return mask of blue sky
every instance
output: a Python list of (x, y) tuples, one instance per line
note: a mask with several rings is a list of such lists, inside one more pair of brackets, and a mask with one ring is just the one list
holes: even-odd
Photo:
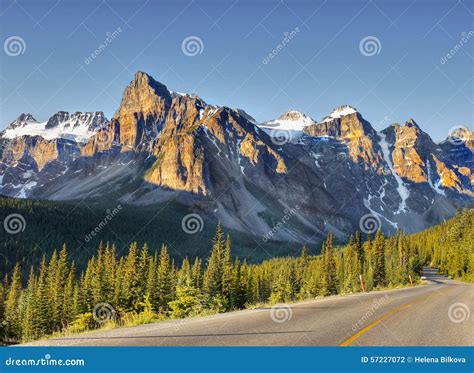
[[(302, 1), (238, 0), (222, 1), (184, 0), (173, 1), (119, 0), (92, 1), (54, 0), (50, 1), (2, 0), (0, 8), (0, 34), (4, 47), (0, 60), (0, 128), (4, 128), (22, 112), (28, 112), (41, 121), (58, 111), (104, 111), (110, 118), (118, 107), (123, 90), (137, 70), (143, 70), (175, 91), (196, 93), (209, 103), (242, 108), (260, 121), (274, 118), (290, 108), (302, 111), (319, 120), (337, 106), (351, 103), (378, 129), (413, 118), (436, 140), (445, 139), (451, 127), (461, 125), (471, 127), (473, 122), (473, 77), (474, 37), (469, 40), (469, 32), (474, 30), (473, 19), (474, 5), (472, 1), (443, 0), (371, 1)], [(182, 41), (189, 36), (200, 38), (203, 48), (194, 56), (187, 56), (182, 49)], [(368, 56), (361, 53), (360, 41), (366, 37), (376, 40), (376, 54)], [(105, 42), (107, 33), (115, 32), (116, 36), (89, 64), (84, 60)], [(9, 50), (5, 43), (12, 37), (20, 37), (24, 43), (20, 48), (23, 53)], [(458, 44), (467, 32), (468, 40), (443, 64), (442, 59)], [(263, 59), (283, 42), (284, 46), (266, 64)], [(293, 38), (284, 44), (285, 34), (293, 31)]]

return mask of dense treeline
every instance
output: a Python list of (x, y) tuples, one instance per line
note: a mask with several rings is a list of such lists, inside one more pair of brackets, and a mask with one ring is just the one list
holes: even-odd
[[(73, 201), (63, 202), (8, 198), (0, 196), (0, 222), (4, 223), (9, 215), (21, 215), (24, 219), (23, 229), (17, 234), (11, 234), (4, 229), (0, 229), (0, 274), (10, 272), (18, 261), (22, 263), (23, 275), (27, 276), (30, 265), (38, 267), (44, 254), (49, 258), (54, 248), (60, 249), (66, 243), (70, 258), (74, 260), (77, 268), (82, 270), (90, 259), (91, 253), (95, 253), (100, 242), (115, 241), (117, 254), (121, 256), (127, 253), (131, 242), (137, 242), (140, 247), (146, 242), (153, 249), (159, 248), (163, 242), (174, 243), (168, 247), (170, 257), (180, 261), (182, 257), (205, 257), (209, 251), (209, 243), (213, 238), (216, 222), (212, 223), (210, 219), (205, 219), (200, 231), (198, 241), (193, 234), (183, 234), (182, 219), (192, 211), (176, 202), (169, 202), (137, 208), (126, 204), (121, 205), (114, 201)], [(291, 243), (270, 241), (264, 242), (260, 240), (258, 247), (252, 251), (252, 257), (248, 259), (257, 262), (270, 258), (267, 252), (277, 256), (292, 254), (297, 256), (300, 248)], [(230, 231), (233, 239), (233, 253), (241, 257), (247, 255), (249, 246), (255, 247), (255, 236), (235, 231)], [(100, 231), (95, 236), (91, 235), (100, 225)], [(311, 249), (316, 253), (316, 247), (321, 245), (314, 245)], [(110, 220), (105, 221), (106, 216), (112, 216)]]
[(385, 237), (379, 230), (373, 239), (367, 237), (364, 241), (358, 233), (343, 247), (335, 248), (332, 233), (327, 236), (320, 256), (310, 256), (304, 246), (299, 257), (276, 258), (253, 265), (232, 257), (232, 245), (230, 236), (225, 236), (221, 226), (217, 227), (210, 254), (204, 264), (198, 257), (191, 263), (186, 257), (178, 267), (170, 257), (166, 246), (162, 247), (160, 252), (151, 254), (146, 244), (140, 247), (135, 243), (131, 244), (127, 255), (118, 256), (114, 245), (99, 245), (97, 254), (90, 259), (84, 271), (76, 274), (75, 263), (68, 260), (66, 246), (59, 252), (55, 251), (47, 261), (44, 256), (38, 268), (31, 268), (27, 283), (21, 281), (21, 268), (17, 264), (11, 276), (6, 276), (0, 287), (0, 336), (5, 343), (35, 339), (60, 332), (77, 332), (110, 324), (129, 325), (144, 323), (169, 317), (178, 318), (229, 311), (263, 303), (281, 303), (335, 294), (347, 293), (408, 284), (419, 276), (422, 265), (431, 263), (454, 277), (472, 279), (473, 257), (473, 210), (465, 210), (449, 221), (419, 234), (407, 236), (400, 232), (391, 237)]
[(409, 245), (415, 248), (419, 253), (423, 261), (430, 263), (434, 267), (439, 268), (441, 272), (453, 278), (471, 282), (474, 282), (474, 209), (467, 209), (457, 213), (455, 217), (422, 232), (409, 236)]

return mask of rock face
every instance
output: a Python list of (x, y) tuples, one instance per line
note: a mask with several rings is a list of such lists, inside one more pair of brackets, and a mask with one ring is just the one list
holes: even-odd
[(75, 129), (83, 128), (90, 132), (95, 131), (108, 125), (108, 121), (103, 112), (94, 112), (96, 113), (88, 112), (84, 113), (78, 112), (71, 114), (67, 112), (61, 111), (52, 116), (46, 123), (45, 129), (51, 129), (61, 127), (66, 134), (69, 129), (73, 133)]
[[(124, 91), (120, 105), (110, 122), (100, 113), (73, 113), (59, 112), (42, 124), (28, 114), (23, 114), (5, 130), (0, 138), (0, 193), (14, 197), (64, 200), (82, 198), (110, 198), (137, 205), (158, 203), (174, 199), (194, 210), (199, 210), (203, 218), (220, 221), (226, 226), (272, 239), (305, 242), (319, 241), (329, 230), (342, 237), (361, 228), (361, 218), (371, 213), (386, 232), (401, 228), (411, 232), (422, 229), (452, 214), (457, 207), (474, 204), (472, 154), (472, 132), (463, 130), (455, 133), (462, 141), (447, 140), (437, 145), (412, 119), (403, 125), (395, 124), (378, 133), (355, 108), (346, 105), (337, 108), (319, 122), (302, 113), (290, 109), (277, 119), (259, 125), (244, 110), (210, 105), (197, 96), (175, 93), (145, 73), (139, 71)], [(277, 231), (267, 235), (281, 220)], [(288, 211), (297, 211), (287, 219)]]
[(362, 165), (367, 169), (371, 168), (382, 174), (383, 166), (379, 148), (376, 141), (377, 137), (376, 132), (368, 122), (353, 108), (349, 106), (341, 106), (333, 111), (330, 115), (324, 118), (321, 122), (305, 127), (304, 132), (308, 135), (314, 137), (330, 137), (338, 139), (347, 145), (349, 150), (349, 154), (354, 162)]
[(32, 168), (36, 171), (41, 171), (47, 163), (54, 161), (59, 161), (68, 162), (79, 155), (79, 153), (77, 145), (62, 139), (46, 140), (39, 136), (31, 137), (23, 136), (23, 137), (13, 139), (9, 145), (7, 150), (4, 151), (4, 157), (11, 162), (20, 162), (25, 158), (30, 160)]
[(22, 113), (17, 119), (8, 126), (9, 128), (14, 129), (19, 127), (23, 127), (30, 123), (38, 123), (38, 122), (32, 115), (28, 113), (29, 114)]
[(123, 145), (123, 151), (138, 150), (149, 141), (154, 139), (162, 130), (168, 113), (171, 106), (172, 97), (166, 86), (156, 81), (148, 75), (142, 72), (137, 72), (134, 79), (126, 89), (123, 94), (121, 104), (112, 121), (113, 125), (119, 129), (119, 143)]
[[(431, 186), (440, 186), (449, 191), (454, 191), (467, 195), (474, 195), (472, 191), (472, 152), (468, 147), (469, 130), (462, 135), (466, 137), (466, 141), (456, 143), (445, 152), (442, 148), (433, 142), (429, 135), (422, 131), (415, 120), (411, 119), (402, 126), (396, 124), (383, 131), (387, 136), (388, 141), (392, 144), (391, 156), (396, 173), (405, 180), (414, 184), (427, 184)], [(464, 155), (456, 158), (452, 153), (460, 150)], [(441, 189), (434, 188), (438, 193)]]
[(45, 122), (39, 122), (29, 114), (22, 114), (1, 133), (2, 138), (9, 139), (13, 139), (25, 136), (39, 136), (46, 140), (63, 139), (67, 139), (81, 144), (87, 142), (89, 138), (95, 134), (99, 129), (108, 127), (109, 122), (102, 112), (90, 112), (84, 113), (78, 112), (71, 114), (67, 112), (61, 111), (54, 115)]
[(426, 160), (424, 156), (431, 153), (436, 147), (430, 137), (421, 130), (414, 120), (411, 119), (402, 126), (397, 124), (383, 132), (387, 134), (389, 142), (393, 143), (392, 155), (392, 159), (396, 173), (401, 177), (413, 182), (418, 183), (427, 182), (428, 176), (426, 169)]

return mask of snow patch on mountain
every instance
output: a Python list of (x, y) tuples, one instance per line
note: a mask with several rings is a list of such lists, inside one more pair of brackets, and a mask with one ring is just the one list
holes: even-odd
[(262, 123), (260, 127), (264, 129), (275, 129), (295, 131), (302, 131), (304, 127), (315, 124), (314, 120), (305, 114), (294, 110), (289, 110), (278, 118), (273, 120)]
[(396, 214), (400, 214), (401, 212), (406, 211), (406, 201), (409, 197), (410, 193), (404, 182), (394, 169), (391, 157), (388, 143), (386, 140), (386, 135), (381, 132), (379, 132), (380, 140), (379, 144), (381, 148), (383, 157), (385, 161), (389, 167), (398, 185), (397, 190), (401, 198), (401, 202), (397, 211)]
[(368, 209), (371, 213), (372, 214), (380, 219), (383, 219), (388, 223), (395, 229), (398, 229), (398, 224), (390, 220), (385, 216), (379, 213), (373, 209), (371, 207), (371, 199), (374, 197), (371, 195), (369, 195), (368, 199), (363, 199), (364, 206)]
[(81, 143), (87, 142), (90, 137), (92, 137), (103, 124), (108, 122), (101, 112), (93, 113), (75, 113), (71, 115), (64, 112), (60, 112), (45, 122), (38, 122), (32, 117), (27, 120), (19, 121), (21, 117), (14, 122), (8, 127), (5, 130), (2, 137), (12, 139), (23, 136), (39, 136), (47, 140), (51, 140), (61, 138), (70, 140)]
[(299, 141), (304, 134), (303, 129), (308, 126), (315, 124), (315, 121), (310, 117), (303, 113), (293, 110), (289, 110), (278, 118), (276, 119), (265, 122), (258, 126), (269, 135), (273, 137), (283, 137), (287, 138), (289, 142), (295, 143)]
[(431, 178), (431, 167), (430, 162), (431, 161), (427, 160), (427, 170), (428, 176), (427, 174), (428, 183), (433, 190), (437, 193), (443, 196), (447, 196), (446, 195), (444, 191), (440, 189), (441, 179), (436, 182), (436, 184), (433, 184), (433, 182)]
[(322, 122), (327, 122), (331, 121), (335, 119), (338, 119), (344, 116), (352, 114), (357, 112), (357, 110), (349, 105), (345, 105), (340, 107), (336, 109), (328, 116), (323, 119)]

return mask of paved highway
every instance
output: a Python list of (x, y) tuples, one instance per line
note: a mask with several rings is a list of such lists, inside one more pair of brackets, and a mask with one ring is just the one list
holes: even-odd
[(51, 339), (33, 343), (29, 345), (58, 346), (244, 346), (291, 346), (295, 345), (312, 346), (419, 346), (474, 345), (474, 315), (469, 315), (474, 308), (474, 285), (451, 280), (439, 275), (433, 270), (425, 270), (426, 284), (402, 289), (331, 297), (287, 305), (234, 312), (207, 317), (193, 318), (104, 331), (96, 331), (68, 337)]

